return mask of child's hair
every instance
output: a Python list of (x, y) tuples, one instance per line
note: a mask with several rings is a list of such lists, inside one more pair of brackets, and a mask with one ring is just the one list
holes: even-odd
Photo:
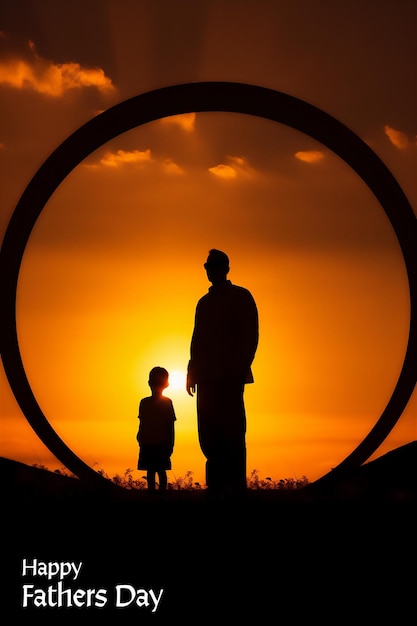
[(149, 384), (152, 386), (156, 386), (167, 387), (169, 383), (168, 384), (169, 373), (165, 368), (157, 366), (152, 369), (149, 374)]

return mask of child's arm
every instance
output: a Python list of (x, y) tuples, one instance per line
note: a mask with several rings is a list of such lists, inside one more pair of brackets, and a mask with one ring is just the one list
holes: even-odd
[(171, 409), (170, 430), (170, 434), (169, 432), (170, 440), (170, 453), (169, 455), (171, 456), (173, 452), (175, 440), (175, 433), (174, 422), (176, 421), (176, 417), (174, 409), (172, 402), (171, 403)]
[(139, 424), (138, 431), (136, 437), (137, 440), (140, 446), (141, 441), (142, 427), (143, 405), (142, 401), (141, 400), (139, 407), (139, 411), (138, 414)]

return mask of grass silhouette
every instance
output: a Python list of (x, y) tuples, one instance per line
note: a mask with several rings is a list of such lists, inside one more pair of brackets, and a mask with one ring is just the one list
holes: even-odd
[[(247, 477), (248, 499), (253, 502), (371, 502), (417, 502), (417, 441), (412, 441), (376, 459), (342, 474), (330, 475), (327, 480), (310, 482), (307, 477), (275, 479), (269, 476), (263, 478), (257, 469), (253, 469)], [(79, 499), (84, 503), (112, 497), (145, 502), (150, 499), (145, 476), (134, 477), (134, 470), (127, 468), (122, 475), (116, 474), (109, 477), (103, 469), (99, 470), (105, 486), (109, 486), (111, 494), (107, 488), (101, 491), (86, 484), (65, 468), (51, 470), (41, 464), (26, 465), (0, 456), (0, 473), (4, 498), (8, 506), (17, 506), (22, 503), (36, 506), (49, 500), (72, 501)], [(206, 485), (196, 482), (192, 471), (187, 471), (184, 476), (173, 476), (165, 493), (167, 502), (203, 502), (207, 493)], [(112, 487), (121, 487), (113, 492)]]
[[(247, 487), (251, 490), (291, 490), (301, 488), (309, 484), (308, 478), (304, 476), (300, 479), (296, 478), (287, 478), (276, 480), (270, 477), (260, 478), (259, 473), (257, 469), (253, 469), (250, 474), (247, 480)], [(122, 475), (116, 474), (110, 478), (103, 469), (99, 470), (98, 473), (109, 480), (117, 486), (133, 490), (143, 490), (147, 489), (147, 482), (145, 474), (136, 480), (133, 476), (133, 470), (129, 467)], [(193, 480), (193, 471), (188, 470), (184, 476), (176, 477), (172, 480), (168, 482), (167, 489), (173, 491), (198, 491), (205, 490), (207, 487), (199, 482)], [(61, 473), (66, 473), (65, 469), (61, 470), (55, 470)]]

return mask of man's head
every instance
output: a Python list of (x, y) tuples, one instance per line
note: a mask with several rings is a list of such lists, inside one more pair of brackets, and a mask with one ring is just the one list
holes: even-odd
[(223, 252), (219, 250), (215, 249), (211, 249), (209, 252), (206, 263), (203, 265), (206, 270), (208, 279), (212, 284), (217, 284), (225, 281), (228, 273), (230, 269), (229, 264), (229, 259), (227, 255)]

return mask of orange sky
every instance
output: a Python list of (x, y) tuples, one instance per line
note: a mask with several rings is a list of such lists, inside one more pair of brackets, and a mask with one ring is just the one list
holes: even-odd
[[(273, 478), (304, 476), (314, 480), (334, 467), (356, 447), (379, 418), (396, 384), (406, 347), (409, 318), (409, 299), (405, 269), (396, 236), (380, 205), (361, 179), (331, 151), (299, 132), (273, 122), (230, 113), (201, 113), (161, 120), (125, 133), (93, 153), (68, 176), (47, 204), (35, 226), (22, 263), (17, 300), (19, 341), (26, 372), (39, 404), (61, 439), (90, 466), (113, 473), (136, 467), (137, 405), (147, 391), (148, 370), (156, 364), (184, 375), (196, 303), (209, 287), (202, 265), (210, 247), (224, 249), (231, 258), (231, 281), (249, 288), (257, 301), (260, 317), (260, 342), (254, 365), (255, 384), (246, 388), (248, 469)], [(345, 9), (324, 1), (318, 14), (308, 1), (285, 7), (270, 2), (240, 3), (238, 13), (227, 3), (176, 3), (175, 8), (145, 3), (111, 2), (99, 11), (89, 2), (84, 23), (67, 16), (64, 3), (24, 2), (26, 13), (7, 5), (1, 9), (0, 105), (1, 227), (3, 234), (20, 194), (43, 161), (68, 135), (101, 110), (134, 95), (168, 84), (206, 80), (244, 81), (290, 93), (322, 108), (352, 129), (369, 144), (397, 178), (414, 209), (417, 205), (415, 170), (417, 163), (415, 5), (401, 1), (377, 3), (354, 3)], [(1, 372), (1, 455), (23, 461), (60, 467), (26, 423)], [(178, 418), (171, 479), (192, 470), (197, 481), (204, 482), (204, 460), (197, 442), (195, 401), (174, 384), (174, 374), (167, 393), (173, 400)], [(416, 438), (416, 393), (403, 415), (375, 456)]]

